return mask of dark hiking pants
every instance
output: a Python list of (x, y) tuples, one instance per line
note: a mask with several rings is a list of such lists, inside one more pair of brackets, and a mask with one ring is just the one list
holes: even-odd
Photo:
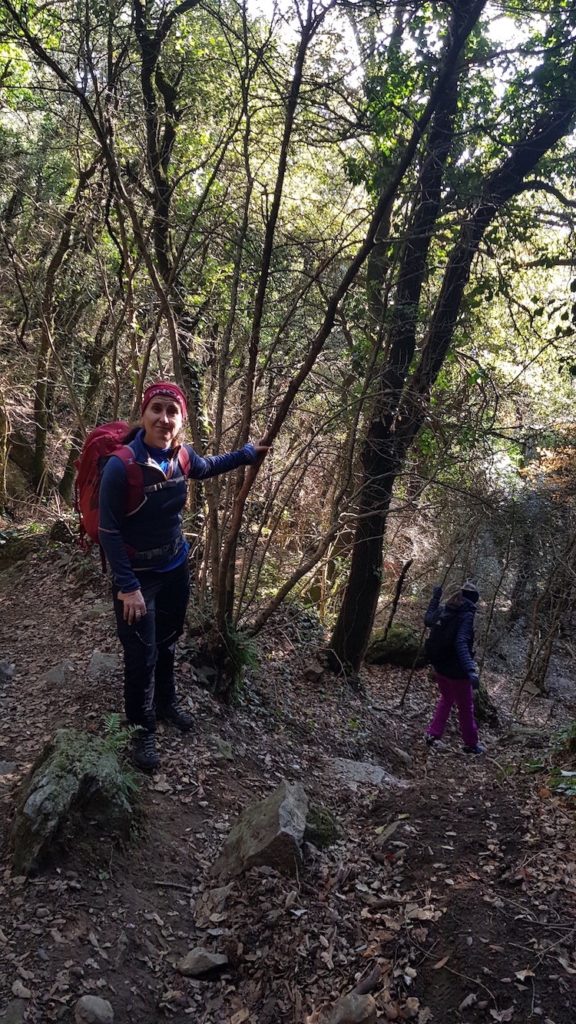
[(123, 602), (117, 598), (118, 588), (113, 586), (113, 593), (118, 635), (124, 649), (124, 692), (126, 716), (130, 724), (142, 726), (148, 731), (155, 731), (157, 713), (161, 717), (164, 711), (176, 701), (174, 674), (174, 662), (176, 642), (183, 629), (189, 594), (189, 570), (187, 562), (165, 573), (150, 571), (139, 575), (142, 593), (148, 610), (144, 617), (130, 625), (123, 619)]

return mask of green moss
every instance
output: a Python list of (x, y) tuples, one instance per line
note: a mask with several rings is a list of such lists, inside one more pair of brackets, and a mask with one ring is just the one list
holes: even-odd
[(331, 846), (340, 838), (340, 831), (335, 816), (326, 808), (319, 805), (310, 805), (306, 820), (306, 825), (304, 835), (304, 841), (308, 842), (321, 849)]

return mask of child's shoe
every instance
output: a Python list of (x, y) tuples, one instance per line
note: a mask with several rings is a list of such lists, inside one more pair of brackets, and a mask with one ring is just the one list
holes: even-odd
[(482, 743), (478, 743), (473, 746), (467, 746), (465, 745), (463, 749), (465, 753), (478, 755), (482, 755), (486, 752), (486, 748)]
[(426, 744), (429, 749), (439, 752), (445, 752), (447, 749), (447, 745), (443, 741), (436, 737), (426, 734), (425, 739)]

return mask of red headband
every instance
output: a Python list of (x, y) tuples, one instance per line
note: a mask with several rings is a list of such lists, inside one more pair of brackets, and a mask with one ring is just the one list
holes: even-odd
[(166, 381), (158, 381), (148, 386), (143, 395), (141, 407), (141, 413), (143, 414), (147, 406), (152, 399), (158, 396), (170, 397), (179, 404), (184, 418), (187, 414), (187, 405), (185, 396), (182, 390), (177, 384)]

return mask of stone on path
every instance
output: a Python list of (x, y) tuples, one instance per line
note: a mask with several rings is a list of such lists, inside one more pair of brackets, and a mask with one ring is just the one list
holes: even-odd
[(212, 914), (222, 914), (228, 898), (235, 888), (235, 882), (232, 882), (227, 885), (218, 887), (204, 891), (196, 902), (195, 911), (195, 921), (198, 927), (210, 927), (210, 922)]
[(90, 681), (96, 682), (102, 680), (115, 671), (118, 667), (118, 657), (114, 654), (94, 650), (91, 657), (88, 669), (88, 677)]
[(66, 660), (54, 666), (42, 675), (41, 680), (50, 686), (58, 687), (56, 686), (64, 687), (70, 680), (75, 670), (72, 662)]
[(317, 682), (321, 679), (327, 668), (317, 659), (312, 659), (307, 665), (304, 670), (304, 677), (311, 682)]
[(215, 734), (212, 737), (216, 750), (216, 758), (220, 760), (230, 761), (234, 761), (234, 753), (231, 744), (220, 736)]
[(82, 617), (84, 621), (95, 621), (106, 615), (110, 615), (112, 611), (111, 603), (109, 601), (97, 600), (82, 609)]
[(377, 1009), (375, 1001), (371, 995), (357, 994), (352, 993), (338, 1000), (327, 1019), (327, 1024), (376, 1024), (376, 1015)]
[(15, 663), (12, 663), (6, 660), (2, 660), (0, 663), (0, 684), (6, 684), (10, 682), (14, 674), (15, 668)]
[(202, 947), (196, 947), (177, 963), (177, 970), (182, 974), (189, 977), (201, 977), (213, 971), (224, 968), (228, 963), (228, 959), (226, 955), (222, 954), (213, 953)]
[(4, 1011), (0, 1015), (0, 1024), (22, 1024), (25, 1018), (27, 1003), (24, 999), (13, 999), (6, 1007)]
[(223, 850), (212, 871), (216, 875), (233, 877), (254, 866), (267, 865), (287, 874), (295, 874), (302, 860), (301, 848), (305, 831), (308, 799), (300, 782), (292, 784), (284, 780), (270, 795), (263, 800), (248, 806), (241, 814), (226, 840)]
[(74, 1010), (74, 1016), (75, 1024), (113, 1024), (114, 1020), (114, 1014), (112, 1006), (110, 1002), (99, 997), (88, 995), (84, 995), (76, 1002)]
[(27, 1000), (32, 998), (32, 991), (24, 985), (19, 978), (14, 981), (12, 987), (12, 991), (13, 995), (19, 999)]
[(404, 789), (409, 788), (409, 783), (392, 775), (380, 766), (366, 762), (359, 762), (342, 758), (331, 758), (327, 760), (336, 775), (344, 784), (354, 791), (363, 786), (388, 786), (393, 788)]
[(16, 771), (17, 771), (17, 764), (12, 762), (0, 761), (0, 777), (10, 775)]

